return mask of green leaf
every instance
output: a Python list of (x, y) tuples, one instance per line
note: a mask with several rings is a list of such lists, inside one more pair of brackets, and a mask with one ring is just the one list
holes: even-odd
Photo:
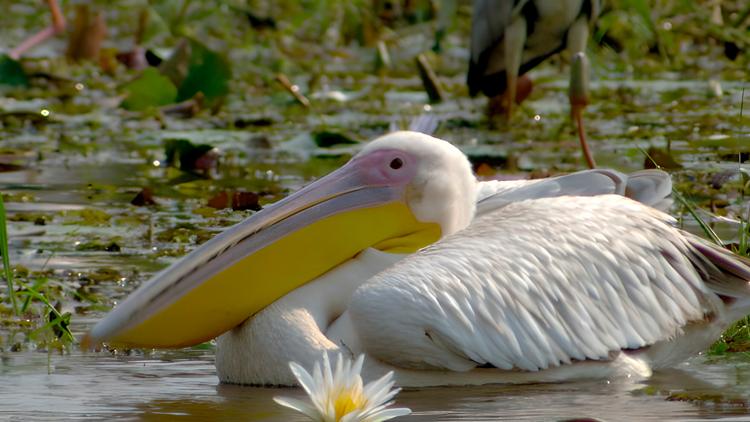
[(150, 67), (145, 69), (141, 76), (123, 87), (123, 90), (127, 95), (121, 106), (127, 110), (140, 111), (153, 107), (161, 106), (174, 103), (177, 96), (177, 90), (172, 82), (166, 77), (160, 74), (157, 69)]
[(2, 254), (2, 263), (7, 285), (8, 293), (12, 306), (14, 314), (18, 316), (18, 311), (12, 272), (10, 265), (7, 229), (6, 224), (6, 216), (4, 204), (2, 197), (0, 194), (0, 254)]
[(20, 63), (17, 61), (4, 54), (0, 54), (0, 85), (19, 86), (29, 86), (28, 79)]
[(229, 81), (231, 77), (231, 68), (228, 61), (224, 57), (217, 53), (210, 50), (206, 47), (196, 41), (191, 40), (191, 52), (187, 75), (180, 85), (177, 96), (177, 102), (183, 101), (191, 98), (200, 91), (209, 104), (225, 96), (229, 91)]
[(167, 23), (154, 7), (146, 7), (148, 18), (141, 41), (141, 45), (148, 45), (149, 41), (161, 35), (169, 34), (169, 26)]
[(629, 0), (629, 5), (641, 18), (646, 25), (648, 25), (651, 30), (655, 32), (655, 28), (653, 22), (651, 14), (651, 8), (649, 2), (646, 0)]
[(170, 56), (159, 65), (159, 70), (161, 74), (169, 78), (175, 86), (180, 86), (185, 79), (187, 75), (191, 52), (190, 44), (188, 40), (184, 38), (181, 39), (173, 50)]
[(352, 135), (326, 130), (321, 130), (312, 134), (313, 140), (318, 147), (325, 148), (332, 147), (338, 145), (347, 145), (356, 144), (359, 142), (354, 139)]
[(711, 355), (722, 355), (727, 353), (729, 349), (729, 347), (723, 340), (719, 340), (710, 347), (708, 353)]

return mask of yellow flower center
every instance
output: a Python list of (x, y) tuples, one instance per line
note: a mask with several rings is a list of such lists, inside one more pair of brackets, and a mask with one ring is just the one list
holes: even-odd
[(357, 389), (357, 385), (352, 388), (342, 390), (336, 395), (334, 403), (335, 415), (335, 420), (338, 421), (346, 415), (356, 410), (361, 410), (365, 408), (367, 404), (367, 401), (363, 394), (361, 387)]

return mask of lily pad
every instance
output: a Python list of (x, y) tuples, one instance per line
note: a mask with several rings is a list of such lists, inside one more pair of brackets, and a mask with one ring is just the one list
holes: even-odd
[(108, 225), (111, 218), (111, 215), (102, 210), (91, 208), (87, 208), (83, 209), (70, 211), (66, 213), (74, 219), (65, 222), (64, 224), (87, 226), (99, 226)]
[(318, 147), (322, 148), (326, 148), (338, 145), (350, 145), (360, 143), (350, 135), (338, 132), (323, 130), (313, 133), (313, 140)]
[(157, 107), (169, 104), (174, 103), (177, 95), (177, 90), (173, 83), (166, 77), (160, 74), (157, 69), (149, 67), (145, 69), (140, 77), (124, 86), (123, 91), (128, 95), (121, 104), (124, 109), (135, 111), (141, 111), (153, 107)]
[(28, 79), (20, 63), (17, 61), (4, 54), (0, 54), (0, 85), (19, 86), (28, 86)]
[(196, 41), (191, 41), (191, 51), (187, 75), (180, 85), (177, 96), (178, 102), (192, 98), (197, 93), (202, 93), (209, 104), (225, 96), (229, 91), (229, 81), (231, 78), (231, 69), (228, 61), (221, 55), (212, 51)]
[(197, 227), (193, 224), (189, 223), (179, 223), (173, 227), (164, 230), (156, 234), (155, 239), (160, 242), (181, 243), (193, 243), (200, 244), (208, 240), (213, 237), (215, 233)]

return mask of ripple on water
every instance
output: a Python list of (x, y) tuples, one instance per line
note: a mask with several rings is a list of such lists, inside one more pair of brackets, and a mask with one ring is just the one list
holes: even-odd
[[(46, 353), (14, 353), (4, 355), (0, 369), (0, 418), (24, 420), (101, 419), (124, 419), (171, 420), (175, 415), (190, 420), (305, 420), (272, 403), (272, 397), (281, 394), (303, 398), (303, 391), (220, 385), (215, 374), (212, 350), (190, 350), (177, 352), (156, 352), (146, 355), (116, 356), (106, 353), (76, 354), (65, 356), (50, 355), (49, 374)], [(676, 369), (660, 372), (646, 382), (630, 382), (623, 380), (513, 386), (489, 386), (454, 388), (425, 388), (402, 391), (397, 398), (398, 405), (412, 407), (413, 415), (403, 419), (416, 421), (483, 420), (557, 420), (573, 418), (592, 418), (609, 421), (628, 420), (650, 421), (718, 419), (725, 420), (747, 420), (750, 416), (747, 405), (750, 398), (750, 362), (745, 359), (727, 359), (715, 360), (698, 357)]]

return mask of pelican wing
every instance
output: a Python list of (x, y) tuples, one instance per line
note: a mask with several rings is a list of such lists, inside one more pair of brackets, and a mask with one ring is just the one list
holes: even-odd
[(648, 170), (644, 170), (629, 174), (625, 186), (624, 195), (632, 199), (661, 210), (667, 210), (671, 205), (671, 199), (668, 199), (672, 191), (672, 186), (671, 177), (666, 173), (660, 170), (652, 169)]
[(664, 208), (670, 203), (666, 199), (671, 193), (672, 185), (670, 175), (660, 170), (645, 170), (632, 173), (627, 175), (610, 169), (592, 169), (552, 178), (528, 180), (504, 181), (485, 181), (479, 183), (477, 202), (477, 214), (480, 215), (512, 203), (524, 200), (563, 196), (590, 196), (610, 194), (624, 195), (650, 206)]
[[(533, 371), (584, 360), (604, 360), (622, 349), (638, 349), (678, 335), (686, 324), (721, 313), (722, 301), (705, 282), (723, 278), (732, 258), (708, 248), (722, 257), (710, 257), (700, 240), (673, 227), (672, 217), (620, 196), (606, 195), (590, 197), (561, 197), (513, 202), (477, 218), (468, 228), (414, 254), (371, 279), (355, 292), (349, 310), (365, 351), (386, 362), (405, 368), (437, 368), (461, 371), (484, 365)], [(736, 290), (747, 292), (747, 281), (734, 276)]]

